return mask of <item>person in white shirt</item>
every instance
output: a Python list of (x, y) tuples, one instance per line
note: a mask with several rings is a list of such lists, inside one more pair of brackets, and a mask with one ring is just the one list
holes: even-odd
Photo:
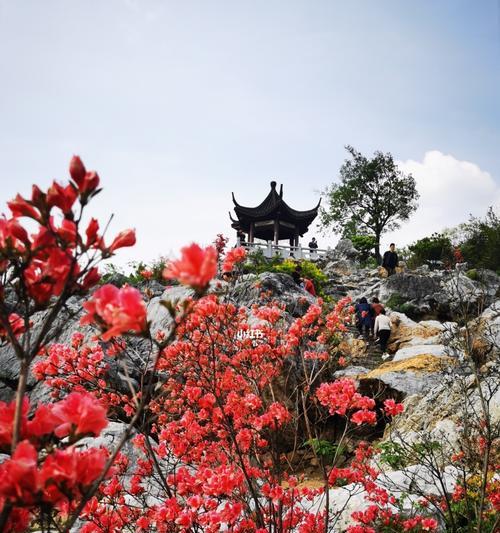
[(385, 315), (385, 309), (382, 309), (377, 317), (376, 316), (374, 327), (374, 335), (379, 338), (381, 348), (385, 356), (388, 341), (391, 333), (391, 323), (390, 318)]

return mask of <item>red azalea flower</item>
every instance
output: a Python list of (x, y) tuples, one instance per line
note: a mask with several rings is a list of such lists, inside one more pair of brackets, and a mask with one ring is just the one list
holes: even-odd
[[(13, 332), (16, 337), (23, 333), (25, 330), (25, 325), (24, 321), (20, 316), (15, 313), (11, 313), (8, 318), (10, 326)], [(0, 325), (0, 340), (4, 340), (8, 338), (6, 330)]]
[(24, 505), (34, 503), (36, 495), (39, 489), (39, 477), (37, 467), (37, 452), (35, 448), (32, 444), (25, 440), (18, 444), (12, 458), (5, 461), (0, 465), (0, 496), (5, 498), (9, 501), (22, 503)]
[(44, 463), (40, 473), (41, 484), (45, 487), (44, 496), (44, 500), (52, 503), (56, 503), (67, 495), (69, 491), (73, 492), (74, 496), (77, 496), (101, 474), (104, 468), (108, 454), (105, 449), (93, 448), (83, 451), (79, 451), (72, 447), (62, 450), (57, 450), (48, 456)]
[[(11, 445), (12, 439), (14, 416), (16, 405), (15, 401), (9, 402), (11, 403), (0, 402), (0, 447), (7, 447)], [(24, 435), (26, 427), (26, 417), (29, 410), (29, 400), (25, 397), (23, 401), (22, 412), (21, 435), (22, 437)]]
[(70, 184), (65, 187), (54, 181), (53, 183), (47, 192), (47, 205), (49, 209), (54, 206), (59, 207), (64, 214), (66, 215), (72, 212), (72, 208), (78, 194), (76, 189)]
[(85, 244), (87, 248), (95, 244), (98, 240), (98, 235), (99, 225), (98, 221), (94, 218), (92, 218), (86, 230), (86, 235), (87, 239)]
[(96, 285), (99, 281), (101, 276), (100, 275), (97, 267), (93, 267), (85, 276), (81, 284), (82, 288), (82, 289), (87, 290), (91, 288)]
[(233, 248), (227, 253), (223, 263), (222, 270), (224, 272), (230, 272), (234, 269), (234, 265), (241, 262), (245, 260), (246, 256), (246, 250), (242, 246), (237, 248)]
[(110, 253), (115, 251), (115, 250), (123, 247), (127, 247), (135, 245), (136, 241), (135, 230), (129, 229), (121, 232), (116, 236), (109, 248)]
[(108, 284), (103, 286), (94, 293), (91, 299), (83, 304), (88, 314), (81, 318), (81, 325), (97, 322), (106, 329), (105, 333), (101, 336), (103, 340), (107, 341), (113, 337), (131, 331), (131, 332), (140, 333), (145, 331), (147, 326), (147, 314), (146, 307), (141, 294), (137, 289), (126, 286), (119, 289), (112, 285)]
[(76, 435), (86, 435), (90, 434), (97, 436), (107, 425), (106, 410), (101, 404), (93, 395), (88, 393), (72, 392), (63, 400), (57, 403), (52, 408), (51, 415), (58, 419), (58, 424), (54, 431), (55, 435), (61, 438), (72, 433)]
[(400, 403), (396, 403), (394, 399), (388, 399), (384, 401), (384, 409), (385, 413), (389, 416), (395, 416), (403, 412), (404, 410), (404, 405)]
[(29, 240), (28, 235), (25, 229), (20, 225), (19, 221), (15, 218), (10, 219), (0, 218), (0, 249), (5, 250), (11, 248), (22, 254), (25, 250), (27, 244), (28, 246)]
[(14, 200), (7, 203), (8, 206), (12, 213), (13, 217), (23, 217), (23, 216), (35, 219), (35, 220), (40, 221), (41, 219), (41, 215), (39, 211), (29, 202), (23, 198), (20, 194), (17, 194)]
[(163, 270), (163, 277), (167, 279), (177, 279), (180, 283), (190, 286), (198, 291), (203, 291), (214, 277), (217, 270), (217, 253), (214, 247), (209, 246), (204, 249), (195, 243), (181, 249), (181, 259), (173, 261)]
[(96, 190), (100, 181), (99, 177), (95, 171), (87, 172), (83, 163), (78, 156), (74, 156), (71, 160), (69, 169), (71, 177), (78, 187), (79, 191), (84, 197)]

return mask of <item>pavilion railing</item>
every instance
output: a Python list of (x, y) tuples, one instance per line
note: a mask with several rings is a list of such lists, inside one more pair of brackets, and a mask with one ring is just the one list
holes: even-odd
[(279, 256), (283, 258), (306, 259), (314, 261), (325, 255), (330, 249), (324, 249), (303, 247), (299, 244), (298, 246), (293, 246), (277, 245), (271, 242), (265, 243), (255, 243), (242, 242), (237, 238), (237, 246), (241, 246), (245, 248), (249, 251), (262, 250), (264, 257), (269, 258)]

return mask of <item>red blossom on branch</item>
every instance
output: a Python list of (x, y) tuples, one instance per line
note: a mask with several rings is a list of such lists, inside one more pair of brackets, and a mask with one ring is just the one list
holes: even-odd
[(241, 247), (233, 248), (227, 252), (227, 253), (222, 266), (222, 272), (231, 272), (234, 270), (234, 266), (239, 263), (243, 262), (246, 258), (247, 254), (245, 248)]
[(217, 253), (214, 247), (209, 246), (204, 249), (195, 243), (191, 245), (181, 249), (181, 258), (170, 262), (163, 272), (164, 279), (174, 279), (178, 281), (182, 284), (187, 285), (200, 292), (204, 291), (217, 272)]
[(146, 307), (141, 294), (137, 289), (127, 286), (118, 288), (113, 285), (108, 284), (103, 286), (94, 293), (91, 299), (84, 303), (83, 306), (88, 313), (80, 320), (81, 325), (88, 324), (96, 324), (102, 328), (104, 332), (102, 336), (103, 340), (107, 341), (114, 337), (128, 332), (141, 333), (145, 332), (147, 327), (147, 316)]

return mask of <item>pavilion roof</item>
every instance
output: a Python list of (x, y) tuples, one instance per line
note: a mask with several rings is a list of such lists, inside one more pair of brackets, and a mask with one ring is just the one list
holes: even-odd
[(317, 214), (321, 199), (315, 207), (311, 209), (303, 211), (294, 209), (287, 204), (283, 199), (283, 187), (281, 184), (279, 194), (276, 188), (276, 181), (271, 181), (271, 190), (264, 200), (257, 207), (250, 207), (244, 206), (238, 203), (235, 198), (234, 193), (232, 194), (234, 206), (234, 210), (239, 220), (263, 220), (277, 217), (278, 215), (280, 219), (301, 225), (308, 225), (313, 221)]

